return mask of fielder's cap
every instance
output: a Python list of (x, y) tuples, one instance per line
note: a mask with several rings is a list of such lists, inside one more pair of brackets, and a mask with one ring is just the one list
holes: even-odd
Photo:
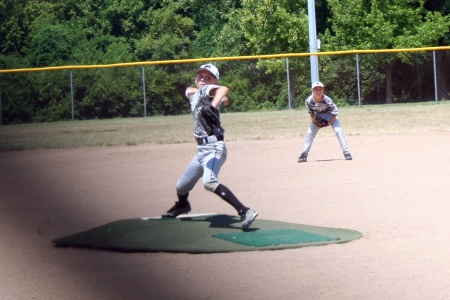
[(319, 82), (316, 82), (312, 84), (312, 89), (314, 89), (316, 87), (320, 87), (324, 88), (324, 87), (323, 83)]
[(212, 64), (206, 64), (201, 66), (200, 67), (200, 68), (195, 71), (196, 74), (201, 71), (204, 70), (208, 71), (210, 73), (218, 80), (219, 80), (219, 70)]

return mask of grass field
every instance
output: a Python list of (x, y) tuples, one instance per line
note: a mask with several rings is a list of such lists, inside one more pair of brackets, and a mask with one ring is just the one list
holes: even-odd
[[(13, 125), (0, 125), (0, 151), (32, 150), (46, 148), (52, 149), (58, 148), (96, 147), (126, 145), (153, 144), (167, 144), (192, 142), (193, 121), (191, 114), (181, 116), (161, 116), (141, 118), (75, 121)], [(402, 133), (416, 133), (434, 131), (450, 131), (450, 101), (411, 104), (387, 105), (352, 107), (341, 107), (339, 117), (343, 130), (347, 136), (358, 135), (376, 135)], [(310, 120), (307, 111), (303, 109), (267, 112), (227, 113), (222, 114), (222, 123), (226, 131), (226, 140), (262, 140), (285, 139), (303, 139)], [(319, 134), (323, 136), (335, 134), (331, 129), (324, 129)]]

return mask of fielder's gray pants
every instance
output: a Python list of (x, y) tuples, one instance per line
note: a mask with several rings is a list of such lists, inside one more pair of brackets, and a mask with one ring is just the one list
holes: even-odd
[[(307, 157), (311, 147), (314, 139), (319, 131), (320, 128), (315, 125), (311, 122), (306, 135), (303, 147), (302, 155), (303, 154)], [(350, 153), (339, 121), (337, 117), (334, 122), (330, 124), (334, 131), (339, 141), (342, 150), (344, 155)], [(315, 115), (317, 115), (328, 121), (330, 120), (332, 116), (331, 113), (319, 113)]]
[(225, 163), (227, 155), (227, 149), (223, 141), (216, 142), (197, 146), (197, 153), (188, 166), (176, 184), (176, 190), (179, 195), (185, 195), (192, 190), (199, 179), (203, 177), (203, 185), (206, 190), (214, 192), (217, 187), (220, 183), (218, 179), (218, 175), (223, 164)]

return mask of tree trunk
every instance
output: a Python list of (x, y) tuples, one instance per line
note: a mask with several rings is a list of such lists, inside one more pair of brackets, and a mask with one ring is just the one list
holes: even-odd
[(386, 79), (386, 102), (387, 104), (391, 104), (393, 102), (392, 91), (392, 65), (390, 64), (389, 63), (386, 67), (385, 71)]

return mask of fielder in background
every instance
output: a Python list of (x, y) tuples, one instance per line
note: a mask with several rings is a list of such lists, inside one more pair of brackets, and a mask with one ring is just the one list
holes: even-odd
[(352, 157), (347, 145), (343, 131), (342, 131), (340, 123), (337, 117), (338, 113), (338, 108), (331, 98), (324, 94), (325, 91), (324, 86), (321, 82), (315, 82), (312, 86), (312, 94), (306, 100), (306, 107), (312, 121), (311, 122), (305, 138), (302, 152), (298, 160), (299, 163), (307, 161), (307, 157), (312, 145), (313, 141), (317, 134), (320, 128), (326, 127), (331, 125), (338, 139), (346, 160), (352, 160)]
[(219, 110), (222, 105), (227, 105), (229, 101), (227, 97), (228, 90), (227, 86), (218, 86), (219, 74), (218, 68), (211, 64), (205, 64), (195, 71), (196, 75), (196, 88), (190, 87), (186, 89), (186, 96), (190, 101), (191, 110), (194, 116), (194, 137), (198, 145), (196, 154), (176, 184), (176, 190), (178, 198), (178, 202), (163, 215), (162, 218), (174, 218), (181, 214), (185, 214), (191, 211), (191, 207), (188, 198), (189, 193), (194, 187), (198, 180), (202, 177), (204, 189), (216, 194), (236, 209), (242, 223), (242, 228), (246, 229), (251, 226), (258, 214), (256, 211), (243, 205), (231, 191), (225, 186), (219, 182), (218, 177), (219, 172), (226, 160), (227, 156), (227, 149), (224, 140), (224, 129), (221, 127)]

